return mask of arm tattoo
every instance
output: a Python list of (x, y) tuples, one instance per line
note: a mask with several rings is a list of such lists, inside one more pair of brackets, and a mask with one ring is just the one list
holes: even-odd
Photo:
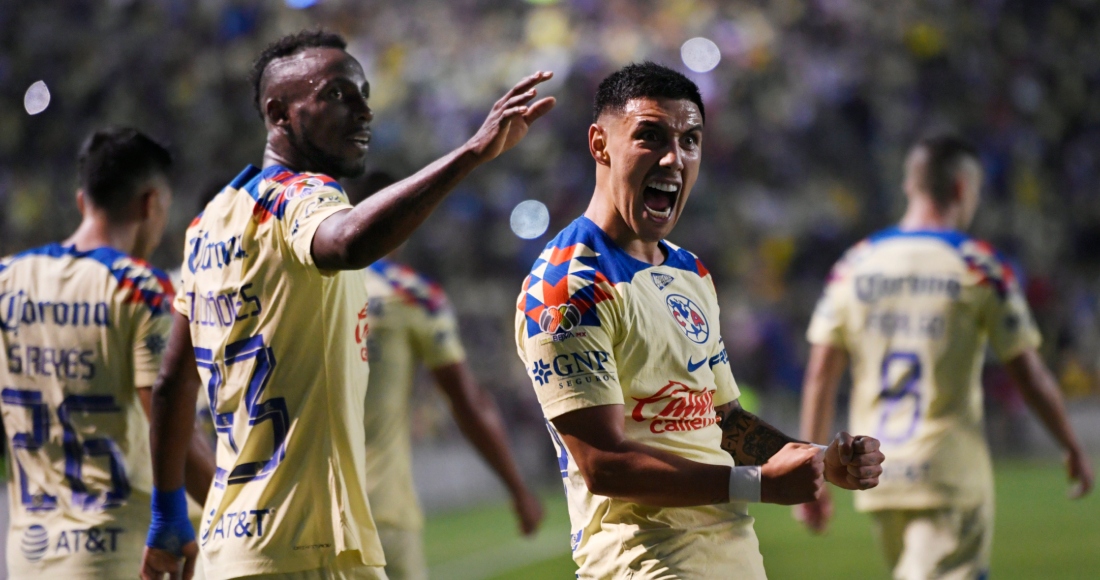
[(722, 449), (731, 454), (739, 465), (762, 465), (788, 443), (796, 441), (742, 408), (738, 402), (735, 401), (715, 409), (719, 425), (724, 433), (721, 444)]

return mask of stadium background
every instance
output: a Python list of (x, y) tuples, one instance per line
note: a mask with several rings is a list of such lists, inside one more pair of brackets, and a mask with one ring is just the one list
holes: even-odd
[[(583, 211), (595, 180), (585, 141), (592, 95), (601, 77), (623, 64), (648, 58), (683, 70), (701, 86), (708, 112), (703, 173), (672, 240), (699, 254), (715, 276), (723, 315), (723, 330), (735, 375), (766, 417), (793, 431), (805, 353), (804, 330), (828, 267), (848, 245), (895, 220), (901, 213), (900, 170), (905, 150), (918, 136), (937, 129), (955, 130), (979, 145), (988, 177), (974, 232), (1001, 248), (1018, 267), (1045, 340), (1042, 353), (1059, 378), (1079, 431), (1095, 454), (1100, 446), (1100, 3), (1094, 0), (947, 2), (634, 0), (444, 1), (260, 0), (52, 0), (0, 3), (0, 255), (67, 236), (80, 220), (73, 199), (76, 150), (83, 135), (106, 123), (134, 125), (169, 143), (177, 159), (172, 223), (154, 263), (172, 269), (182, 254), (182, 234), (204, 194), (223, 185), (247, 163), (259, 163), (264, 135), (247, 79), (251, 61), (267, 43), (285, 33), (318, 25), (344, 34), (371, 81), (375, 121), (370, 166), (403, 177), (471, 136), (498, 93), (531, 69), (553, 69), (557, 77), (542, 91), (558, 97), (558, 106), (518, 149), (477, 172), (457, 189), (405, 248), (402, 258), (444, 284), (455, 305), (474, 370), (500, 402), (528, 478), (547, 486), (554, 534), (564, 522), (551, 452), (537, 404), (512, 342), (513, 305), (522, 278), (549, 237)], [(478, 504), (504, 496), (465, 444), (424, 376), (414, 412), (418, 485), (430, 513), (429, 550), (438, 564), (448, 525), (490, 539), (513, 531), (502, 508)], [(1004, 467), (1022, 502), (1044, 502), (1072, 517), (1093, 513), (1072, 538), (1095, 551), (1100, 542), (1097, 499), (1072, 505), (1061, 498), (1052, 446), (1001, 373), (991, 367), (985, 377), (991, 441)], [(508, 227), (512, 208), (527, 198), (545, 202), (551, 217), (547, 235), (521, 240)], [(681, 44), (701, 35), (722, 51), (719, 65), (705, 74), (688, 71), (681, 59)], [(52, 95), (45, 111), (31, 116), (22, 105), (26, 89), (42, 79)], [(545, 558), (567, 551), (564, 532), (547, 540), (550, 531), (523, 548)], [(1073, 548), (1052, 555), (1026, 542), (1010, 555), (1024, 561), (1075, 557)], [(830, 544), (790, 527), (789, 550), (801, 553)], [(851, 531), (870, 547), (866, 522), (852, 515)], [(1100, 562), (1080, 561), (1086, 577), (1100, 576)], [(876, 553), (867, 553), (874, 566), (868, 574), (885, 574)], [(998, 558), (1008, 549), (998, 528)]]

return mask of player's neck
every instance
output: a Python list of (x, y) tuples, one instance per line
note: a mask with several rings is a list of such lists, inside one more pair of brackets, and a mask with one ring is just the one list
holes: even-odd
[(640, 261), (654, 265), (663, 264), (667, 257), (657, 241), (648, 241), (641, 239), (627, 223), (613, 206), (603, 202), (603, 197), (595, 194), (584, 215), (603, 231), (622, 249), (630, 256)]
[(930, 200), (920, 197), (915, 197), (910, 199), (906, 212), (898, 224), (899, 229), (909, 231), (940, 230), (961, 230), (960, 220), (960, 211), (957, 207), (939, 208)]
[(74, 245), (77, 251), (85, 252), (104, 247), (110, 247), (129, 255), (145, 259), (145, 256), (136, 256), (136, 251), (138, 244), (138, 224), (134, 223), (120, 225), (109, 222), (105, 217), (97, 215), (86, 215), (77, 230), (68, 238), (62, 242), (63, 246)]

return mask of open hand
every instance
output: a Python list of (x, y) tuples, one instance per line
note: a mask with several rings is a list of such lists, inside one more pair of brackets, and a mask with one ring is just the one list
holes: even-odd
[(761, 502), (788, 505), (803, 503), (817, 499), (824, 488), (823, 472), (824, 468), (823, 454), (820, 449), (810, 444), (793, 442), (787, 444), (761, 467)]
[(1071, 499), (1079, 499), (1087, 495), (1093, 486), (1094, 480), (1094, 474), (1088, 457), (1084, 452), (1079, 449), (1075, 449), (1067, 454), (1066, 458), (1067, 472), (1070, 480), (1076, 483), (1071, 490), (1069, 495)]
[(191, 580), (194, 574), (195, 566), (198, 555), (198, 547), (196, 541), (192, 541), (182, 547), (182, 556), (174, 554), (168, 551), (147, 546), (144, 548), (140, 576), (141, 580), (162, 580), (167, 573), (168, 580)]
[(825, 452), (825, 478), (831, 483), (842, 488), (852, 490), (863, 490), (877, 487), (882, 471), (881, 465), (886, 457), (879, 451), (880, 443), (876, 438), (865, 436), (854, 437), (846, 432), (839, 432)]
[(538, 498), (525, 489), (524, 491), (513, 498), (513, 509), (519, 522), (521, 533), (525, 536), (532, 536), (538, 529), (544, 516), (544, 513), (542, 505)]
[(833, 502), (827, 487), (825, 487), (817, 500), (793, 506), (792, 510), (794, 518), (802, 523), (813, 533), (820, 534), (825, 532), (834, 512)]
[(548, 71), (540, 71), (523, 79), (495, 103), (485, 121), (476, 134), (469, 140), (468, 145), (480, 162), (487, 162), (516, 145), (525, 137), (531, 124), (552, 109), (556, 102), (553, 97), (547, 97), (530, 104), (537, 94), (535, 86), (552, 78), (553, 73)]

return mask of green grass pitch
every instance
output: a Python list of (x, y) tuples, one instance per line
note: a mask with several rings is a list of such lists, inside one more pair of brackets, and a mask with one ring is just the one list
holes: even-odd
[[(996, 477), (997, 506), (992, 579), (1100, 579), (1100, 498), (1096, 492), (1080, 502), (1067, 500), (1063, 471), (1056, 465), (1015, 461), (998, 463)], [(546, 498), (547, 520), (538, 537), (530, 541), (516, 538), (515, 524), (505, 503), (430, 518), (425, 533), (426, 550), (433, 577), (454, 580), (554, 580), (574, 578), (575, 566), (568, 554), (568, 522), (562, 489), (551, 489)], [(769, 505), (756, 506), (750, 511), (756, 518), (756, 528), (769, 578), (776, 580), (803, 578), (889, 578), (888, 574), (871, 534), (867, 517), (854, 512), (849, 494), (837, 491), (834, 495), (837, 511), (828, 533), (821, 537), (812, 536), (791, 518), (789, 508)]]

